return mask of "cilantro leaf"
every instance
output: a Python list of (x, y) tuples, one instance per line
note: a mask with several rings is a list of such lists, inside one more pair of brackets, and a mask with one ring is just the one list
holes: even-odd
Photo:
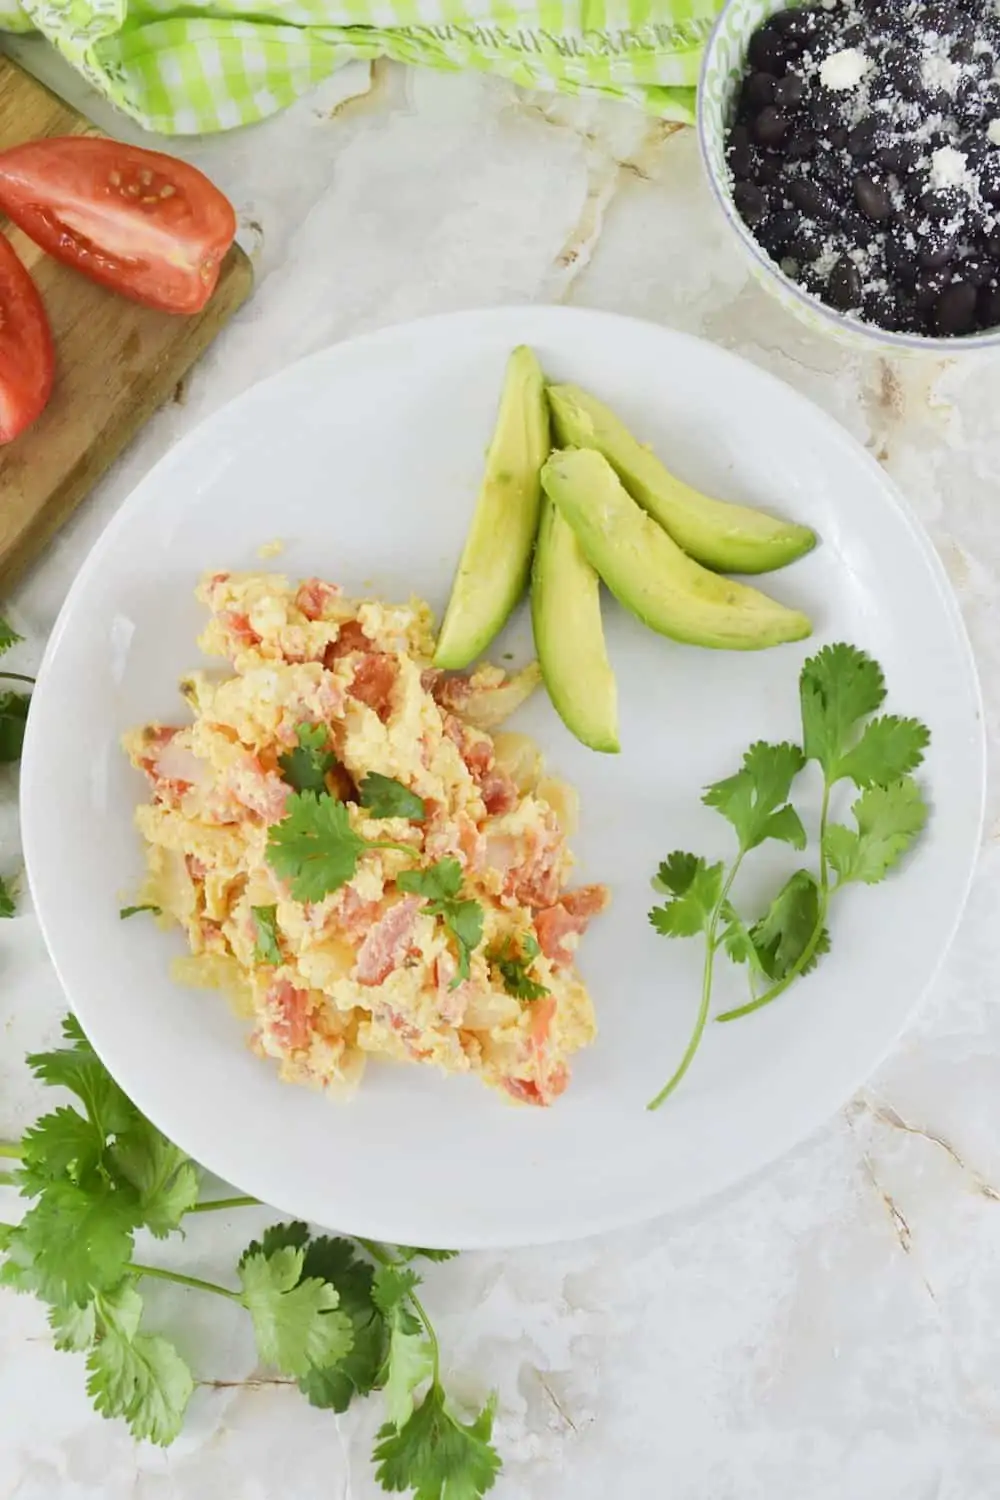
[(260, 1358), (297, 1379), (306, 1375), (312, 1366), (322, 1368), (340, 1361), (350, 1350), (352, 1338), (351, 1321), (338, 1307), (338, 1292), (325, 1281), (314, 1278), (302, 1280), (304, 1249), (287, 1245), (266, 1255), (262, 1250), (246, 1256), (239, 1268), (243, 1303), (251, 1314)]
[(501, 1464), (491, 1441), (496, 1399), (492, 1398), (473, 1423), (463, 1424), (447, 1410), (443, 1389), (435, 1382), (423, 1401), (402, 1426), (385, 1425), (380, 1431), (374, 1453), (377, 1480), (389, 1493), (413, 1490), (415, 1500), (476, 1500), (492, 1488)]
[(8, 691), (0, 693), (0, 763), (11, 763), (20, 760), (26, 723), (30, 702), (30, 696), (19, 692)]
[(329, 731), (325, 725), (319, 724), (300, 723), (296, 729), (298, 741), (297, 747), (279, 756), (279, 764), (284, 781), (296, 792), (311, 792), (322, 794), (327, 792), (326, 776), (337, 764), (336, 756), (329, 750)]
[(655, 930), (661, 935), (672, 937), (690, 937), (707, 930), (713, 912), (720, 898), (723, 879), (723, 866), (721, 862), (710, 866), (701, 858), (675, 850), (660, 867), (658, 881), (672, 893), (672, 899), (650, 911), (649, 918)]
[(737, 964), (747, 963), (754, 969), (760, 969), (759, 959), (750, 930), (728, 900), (722, 906), (720, 915), (724, 924), (721, 939), (724, 948), (731, 961)]
[(147, 1439), (164, 1446), (172, 1442), (180, 1430), (193, 1385), (191, 1373), (173, 1345), (160, 1336), (150, 1336), (137, 1333), (142, 1304), (138, 1293), (127, 1283), (97, 1301), (102, 1326), (99, 1339), (89, 1353), (87, 1390), (98, 1412), (107, 1417), (123, 1416), (136, 1440)]
[(303, 1221), (283, 1221), (267, 1227), (259, 1240), (252, 1240), (240, 1257), (238, 1268), (242, 1267), (252, 1256), (261, 1255), (268, 1257), (278, 1250), (287, 1247), (304, 1249), (309, 1241), (309, 1228)]
[(883, 673), (878, 663), (857, 647), (840, 643), (823, 648), (804, 664), (800, 677), (800, 698), (806, 759), (818, 760), (829, 783), (835, 779), (837, 764), (849, 749), (853, 733), (861, 721), (879, 709), (886, 695)]
[(22, 642), (24, 638), (12, 627), (6, 619), (0, 617), (0, 655), (6, 654), (13, 646)]
[[(776, 896), (763, 916), (750, 930), (750, 936), (762, 970), (771, 981), (776, 982), (784, 978), (799, 960), (813, 936), (819, 918), (820, 892), (815, 878), (808, 871), (800, 870), (792, 875)], [(824, 930), (811, 957), (801, 972), (805, 974), (811, 971), (820, 955), (829, 950), (829, 936)]]
[(823, 852), (843, 884), (855, 881), (876, 884), (893, 868), (919, 835), (926, 823), (928, 811), (919, 786), (912, 777), (906, 776), (887, 787), (874, 786), (865, 790), (851, 808), (857, 823), (857, 832), (839, 824), (827, 826)]
[(470, 957), (483, 938), (483, 909), (479, 902), (471, 899), (457, 899), (462, 886), (462, 869), (457, 859), (448, 857), (423, 870), (403, 870), (396, 878), (398, 889), (427, 898), (425, 910), (432, 916), (440, 916), (455, 940), (458, 954), (458, 971), (450, 987), (455, 987), (470, 976)]
[(462, 888), (462, 867), (456, 858), (446, 857), (424, 870), (409, 870), (401, 872), (396, 882), (399, 889), (421, 895), (432, 901), (446, 902), (457, 898)]
[(376, 1386), (386, 1353), (386, 1325), (372, 1297), (373, 1269), (356, 1256), (353, 1245), (345, 1239), (321, 1236), (309, 1241), (305, 1251), (303, 1279), (317, 1278), (332, 1284), (339, 1294), (341, 1310), (350, 1318), (353, 1334), (353, 1343), (348, 1353), (333, 1365), (311, 1368), (299, 1381), (299, 1387), (314, 1406), (344, 1411), (356, 1394), (365, 1395)]
[(50, 1306), (48, 1310), (48, 1321), (54, 1335), (54, 1345), (57, 1350), (79, 1352), (88, 1348), (94, 1341), (96, 1333), (95, 1301), (89, 1301), (82, 1307), (74, 1303)]
[(267, 860), (276, 874), (290, 882), (292, 896), (299, 901), (317, 901), (336, 890), (352, 878), (356, 871), (358, 859), (365, 847), (365, 841), (352, 829), (346, 804), (332, 797), (306, 791), (289, 796), (284, 820), (271, 827), (267, 847)]
[(389, 1341), (378, 1383), (384, 1387), (384, 1405), (389, 1422), (397, 1426), (404, 1424), (412, 1415), (416, 1389), (434, 1375), (435, 1363), (433, 1344), (422, 1323), (413, 1310), (410, 1299), (420, 1281), (418, 1274), (404, 1264), (380, 1265), (374, 1277), (373, 1300), (386, 1319)]
[(62, 1086), (74, 1093), (85, 1106), (89, 1119), (104, 1137), (124, 1131), (138, 1116), (138, 1112), (107, 1071), (73, 1017), (67, 1017), (63, 1024), (64, 1034), (73, 1046), (42, 1053), (28, 1054), (27, 1063), (38, 1080), (51, 1086)]
[(0, 919), (11, 918), (15, 915), (16, 905), (16, 892), (14, 882), (0, 877)]
[(421, 1247), (410, 1247), (396, 1246), (396, 1254), (399, 1261), (407, 1263), (416, 1258), (426, 1259), (431, 1262), (442, 1263), (458, 1257), (461, 1252), (447, 1249), (433, 1249)]
[(116, 1171), (135, 1189), (138, 1199), (138, 1217), (156, 1238), (163, 1238), (178, 1227), (183, 1217), (197, 1202), (200, 1186), (200, 1170), (193, 1161), (140, 1115), (129, 1129), (119, 1135), (110, 1151), (110, 1159)]
[(405, 1305), (411, 1295), (420, 1284), (421, 1278), (417, 1272), (404, 1265), (380, 1265), (374, 1275), (372, 1293), (375, 1304), (386, 1317), (391, 1317), (396, 1310)]
[(250, 907), (256, 933), (254, 955), (255, 962), (263, 964), (279, 965), (284, 961), (280, 946), (277, 922), (277, 905)]
[(32, 1196), (42, 1192), (49, 1182), (68, 1175), (78, 1182), (96, 1167), (104, 1151), (105, 1137), (90, 1120), (68, 1106), (62, 1106), (41, 1117), (23, 1135), (21, 1145), (21, 1167), (19, 1182), (23, 1195)]
[(511, 939), (507, 938), (502, 947), (489, 955), (490, 960), (499, 972), (506, 992), (513, 997), (528, 1002), (543, 998), (550, 993), (548, 987), (532, 979), (528, 971), (539, 951), (538, 944), (528, 936), (519, 936), (520, 956), (515, 952)]
[(161, 907), (151, 904), (141, 904), (122, 907), (119, 912), (120, 920), (126, 920), (138, 914), (147, 913), (158, 916), (162, 914)]
[(872, 786), (887, 786), (915, 770), (922, 763), (931, 733), (918, 719), (887, 715), (869, 722), (854, 746), (838, 760), (832, 780), (851, 779), (860, 789)]
[(424, 822), (426, 813), (424, 800), (398, 781), (378, 773), (373, 772), (365, 776), (359, 785), (359, 796), (361, 804), (377, 818), (401, 817), (413, 821)]
[(134, 1194), (109, 1185), (83, 1187), (65, 1177), (51, 1181), (16, 1229), (17, 1238), (30, 1263), (31, 1275), (39, 1294), (50, 1303), (87, 1303), (95, 1289), (103, 1290), (120, 1282), (131, 1257), (137, 1215)]
[(745, 754), (741, 770), (732, 776), (709, 786), (702, 797), (705, 805), (715, 808), (729, 821), (736, 831), (741, 851), (748, 852), (769, 838), (784, 841), (799, 849), (805, 847), (806, 835), (798, 815), (787, 801), (792, 783), (806, 762), (800, 747), (790, 743), (770, 744), (757, 741)]

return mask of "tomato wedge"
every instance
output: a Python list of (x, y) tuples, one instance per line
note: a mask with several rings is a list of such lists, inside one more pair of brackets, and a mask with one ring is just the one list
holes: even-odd
[(102, 138), (58, 137), (22, 145), (0, 153), (0, 208), (30, 237), (55, 258), (129, 298), (160, 310), (188, 314), (197, 312), (207, 303), (218, 281), (220, 264), (236, 235), (236, 217), (228, 200), (200, 171), (174, 157)]
[(12, 441), (40, 415), (50, 396), (54, 375), (54, 351), (51, 333), (42, 301), (30, 275), (5, 237), (0, 232), (0, 444)]

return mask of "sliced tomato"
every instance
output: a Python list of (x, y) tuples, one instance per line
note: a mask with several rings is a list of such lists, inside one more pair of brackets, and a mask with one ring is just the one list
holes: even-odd
[(0, 232), (0, 443), (10, 442), (28, 427), (42, 412), (50, 396), (54, 375), (54, 351), (51, 333), (42, 301), (30, 275), (5, 237)]
[(0, 153), (0, 209), (50, 255), (127, 297), (160, 310), (189, 314), (199, 311), (209, 299), (217, 283), (221, 262), (235, 238), (236, 218), (230, 202), (200, 171), (176, 158), (110, 140), (87, 137), (63, 137), (25, 144)]

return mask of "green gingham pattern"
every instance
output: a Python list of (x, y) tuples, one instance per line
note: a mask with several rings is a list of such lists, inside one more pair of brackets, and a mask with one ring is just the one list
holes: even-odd
[(73, 0), (0, 0), (0, 30), (41, 32), (80, 73), (119, 108), (150, 130), (172, 135), (213, 132), (255, 122), (288, 105), (346, 61), (386, 56), (401, 62), (453, 70), (470, 67), (496, 72), (527, 88), (596, 93), (632, 101), (656, 115), (691, 123), (700, 59), (721, 0), (534, 0), (519, 7), (503, 0), (295, 0)]

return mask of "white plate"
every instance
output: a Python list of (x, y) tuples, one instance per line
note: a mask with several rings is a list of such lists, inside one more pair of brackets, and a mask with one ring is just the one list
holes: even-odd
[[(542, 1242), (586, 1234), (688, 1204), (736, 1181), (790, 1147), (831, 1114), (887, 1051), (942, 960), (965, 899), (981, 828), (985, 746), (976, 673), (957, 608), (932, 547), (876, 463), (832, 420), (774, 379), (720, 349), (663, 328), (589, 311), (525, 308), (459, 314), (398, 327), (321, 353), (254, 389), (181, 443), (140, 485), (88, 557), (57, 623), (35, 693), (23, 760), (25, 858), (45, 937), (72, 1006), (116, 1078), (165, 1133), (217, 1173), (286, 1211), (331, 1227), (397, 1242), (466, 1247)], [(814, 640), (758, 654), (710, 653), (658, 639), (609, 602), (605, 619), (621, 697), (623, 754), (604, 758), (575, 744), (542, 695), (520, 718), (582, 795), (581, 877), (610, 882), (615, 904), (584, 939), (581, 964), (596, 1001), (601, 1038), (577, 1063), (570, 1091), (551, 1111), (510, 1108), (475, 1081), (374, 1065), (349, 1106), (279, 1083), (272, 1066), (250, 1055), (222, 997), (174, 987), (167, 966), (182, 941), (139, 919), (119, 924), (119, 896), (134, 890), (142, 865), (131, 813), (145, 789), (118, 749), (123, 730), (148, 718), (185, 720), (175, 681), (196, 663), (201, 613), (191, 594), (202, 569), (271, 567), (401, 599), (417, 592), (441, 610), (469, 519), (509, 349), (530, 342), (550, 376), (591, 387), (691, 480), (719, 496), (765, 505), (816, 527), (823, 545), (763, 587), (813, 614)], [(833, 913), (833, 950), (814, 975), (757, 1017), (709, 1029), (688, 1080), (658, 1115), (643, 1108), (677, 1063), (695, 1014), (701, 957), (698, 943), (667, 943), (649, 928), (650, 875), (673, 847), (729, 855), (727, 825), (698, 801), (703, 784), (733, 772), (751, 740), (798, 737), (797, 673), (818, 645), (841, 638), (867, 648), (886, 668), (891, 708), (923, 717), (934, 733), (925, 773), (934, 815), (918, 855), (881, 887), (847, 892)], [(760, 853), (740, 893), (752, 903), (795, 866), (794, 852), (775, 845)], [(717, 1008), (743, 994), (738, 976), (721, 963)], [(494, 653), (529, 651), (523, 616)], [(278, 563), (260, 564), (257, 547), (280, 535), (289, 545)]]

